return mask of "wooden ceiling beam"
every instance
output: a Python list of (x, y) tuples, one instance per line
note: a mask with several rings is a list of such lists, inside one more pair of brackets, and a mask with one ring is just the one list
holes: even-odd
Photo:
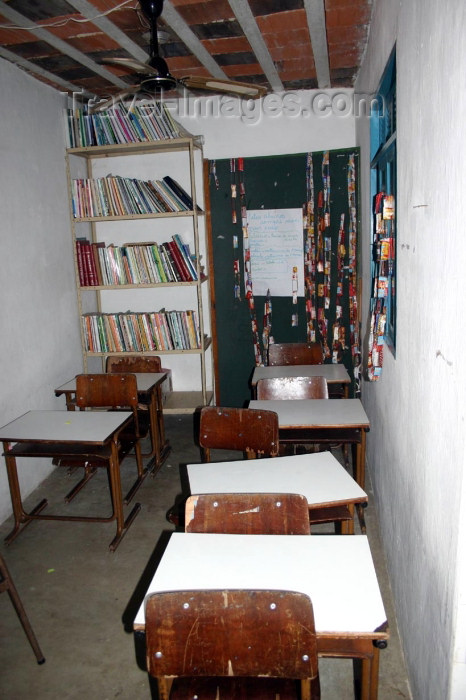
[(133, 41), (120, 29), (110, 20), (106, 17), (96, 16), (100, 14), (96, 7), (86, 0), (67, 0), (68, 4), (72, 5), (81, 15), (89, 20), (95, 25), (104, 33), (111, 38), (134, 58), (142, 62), (146, 62), (150, 56), (137, 44)]
[(314, 58), (318, 87), (322, 89), (331, 88), (329, 60), (326, 29), (326, 24), (324, 0), (304, 0), (304, 3)]
[(196, 36), (189, 26), (168, 0), (165, 0), (162, 15), (164, 20), (199, 61), (208, 71), (211, 76), (220, 79), (228, 79), (228, 77)]
[(267, 79), (273, 90), (279, 92), (284, 90), (284, 88), (275, 65), (272, 59), (247, 0), (228, 0), (231, 7), (257, 59), (260, 64)]
[[(29, 19), (20, 13), (14, 10), (2, 1), (0, 4), (0, 14), (6, 18), (15, 25), (26, 29), (43, 41), (54, 47), (63, 54), (68, 56), (77, 62), (86, 67), (91, 71), (99, 75), (112, 84), (120, 88), (124, 88), (128, 85), (102, 66), (98, 64), (83, 53), (45, 29), (35, 24)], [(15, 59), (15, 62), (20, 62)]]

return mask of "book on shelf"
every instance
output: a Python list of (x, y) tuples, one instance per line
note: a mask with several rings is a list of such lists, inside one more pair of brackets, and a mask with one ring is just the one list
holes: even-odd
[(65, 112), (67, 148), (71, 148), (97, 146), (173, 139), (183, 136), (190, 136), (174, 119), (165, 103), (155, 101), (150, 104), (138, 105), (127, 108), (123, 102), (117, 102), (111, 107), (100, 112), (90, 113), (89, 105), (83, 104), (78, 110), (67, 109)]
[(79, 281), (80, 286), (88, 286), (88, 277), (86, 273), (84, 260), (83, 243), (88, 239), (82, 238), (76, 238), (75, 245), (76, 243), (76, 256), (78, 273)]
[(199, 349), (200, 346), (196, 312), (192, 310), (186, 311), (167, 311), (163, 308), (160, 312), (90, 313), (82, 315), (82, 327), (85, 340), (86, 351), (98, 353), (107, 352), (142, 352)]
[(154, 242), (134, 243), (125, 243), (121, 246), (99, 242), (90, 243), (86, 237), (75, 238), (76, 254), (79, 283), (80, 287), (156, 284), (171, 282), (195, 282), (199, 278), (188, 245), (183, 242), (179, 234), (175, 234), (170, 241), (159, 244)]
[(184, 259), (178, 247), (174, 241), (170, 241), (166, 243), (171, 253), (174, 264), (180, 276), (182, 281), (187, 282), (192, 281), (192, 277)]
[(166, 264), (166, 268), (168, 271), (168, 275), (171, 281), (177, 282), (182, 281), (181, 276), (175, 263), (172, 255), (167, 243), (162, 243), (160, 247), (160, 251), (162, 258)]
[(170, 188), (164, 180), (143, 181), (135, 178), (127, 178), (120, 176), (109, 175), (102, 178), (91, 179), (87, 178), (77, 178), (72, 181), (72, 204), (73, 216), (78, 219), (93, 218), (104, 218), (108, 216), (125, 216), (183, 212), (192, 209), (192, 202), (187, 204)]
[(175, 350), (179, 350), (183, 349), (183, 345), (181, 337), (180, 337), (178, 329), (175, 324), (175, 316), (173, 312), (165, 312), (165, 316), (167, 320), (173, 344)]
[(153, 201), (159, 212), (164, 213), (172, 211), (169, 203), (159, 190), (159, 189), (156, 185), (155, 181), (149, 181), (143, 184), (148, 188), (151, 195)]
[(90, 242), (85, 238), (78, 238), (76, 241), (76, 248), (80, 286), (96, 286), (99, 284), (99, 280), (93, 248)]
[(105, 243), (101, 242), (93, 242), (91, 246), (93, 257), (94, 266), (96, 277), (96, 284), (102, 287), (103, 283), (103, 279), (100, 262), (100, 255), (99, 251), (105, 247)]
[(190, 251), (189, 245), (184, 243), (181, 238), (180, 234), (174, 234), (172, 237), (173, 242), (175, 243), (188, 269), (192, 281), (197, 281), (198, 277), (195, 261)]
[[(171, 177), (167, 175), (162, 179), (169, 188), (184, 204), (188, 210), (193, 211), (193, 202), (192, 198), (180, 184), (175, 180)], [(198, 205), (196, 210), (201, 211), (201, 209)]]
[(190, 209), (184, 202), (167, 184), (163, 179), (155, 182), (161, 193), (167, 200), (175, 211), (187, 211)]
[(153, 258), (160, 278), (160, 282), (165, 283), (168, 281), (162, 262), (158, 246), (154, 243), (151, 247), (151, 253)]
[(196, 336), (196, 330), (195, 330), (193, 317), (191, 311), (184, 311), (184, 320), (188, 333), (190, 345), (191, 348), (198, 348), (199, 346), (198, 340)]

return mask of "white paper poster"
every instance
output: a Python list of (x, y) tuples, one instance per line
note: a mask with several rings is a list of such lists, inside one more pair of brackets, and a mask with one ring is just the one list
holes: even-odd
[(253, 291), (255, 296), (266, 296), (268, 288), (272, 296), (291, 296), (293, 267), (297, 267), (298, 291), (298, 296), (304, 296), (304, 262), (303, 239), (303, 217), (301, 208), (291, 209), (252, 210), (247, 212)]

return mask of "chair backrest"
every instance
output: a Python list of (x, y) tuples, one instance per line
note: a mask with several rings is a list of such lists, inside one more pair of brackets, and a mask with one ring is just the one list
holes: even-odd
[(324, 358), (321, 344), (317, 342), (310, 342), (308, 343), (271, 343), (268, 348), (268, 362), (269, 366), (276, 365), (296, 365), (323, 364)]
[(147, 664), (149, 673), (158, 679), (179, 676), (216, 677), (226, 676), (263, 677), (299, 679), (310, 686), (310, 679), (318, 679), (318, 660), (313, 610), (310, 598), (303, 593), (286, 591), (252, 590), (198, 590), (154, 593), (147, 598), (145, 617)]
[(108, 356), (106, 362), (106, 373), (123, 373), (127, 372), (132, 373), (141, 373), (146, 372), (157, 373), (161, 372), (161, 358), (158, 356), (143, 356), (132, 355), (124, 357), (114, 356)]
[(278, 493), (219, 493), (217, 494), (203, 494), (190, 496), (186, 501), (185, 530), (190, 533), (258, 534), (310, 535), (309, 509), (307, 500), (302, 494)]
[(270, 399), (328, 399), (328, 391), (327, 380), (320, 375), (315, 377), (298, 377), (272, 378), (260, 379), (257, 383), (256, 393), (259, 400)]
[(272, 411), (242, 408), (213, 407), (209, 406), (201, 409), (200, 416), (199, 443), (203, 450), (205, 460), (210, 462), (210, 449), (225, 449), (242, 451), (249, 458), (260, 456), (274, 457), (278, 455), (279, 446), (278, 423), (278, 415)]
[(76, 377), (76, 405), (81, 408), (89, 407), (94, 408), (118, 408), (129, 407), (136, 410), (138, 404), (137, 381), (134, 374), (81, 374)]

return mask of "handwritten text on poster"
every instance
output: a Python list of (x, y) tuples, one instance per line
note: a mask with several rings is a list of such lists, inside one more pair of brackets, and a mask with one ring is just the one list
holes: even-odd
[(298, 296), (304, 296), (303, 241), (303, 224), (302, 209), (290, 209), (251, 210), (247, 212), (253, 290), (255, 296), (265, 296), (269, 289), (272, 296), (292, 296), (292, 280), (293, 266), (297, 267), (298, 277)]

